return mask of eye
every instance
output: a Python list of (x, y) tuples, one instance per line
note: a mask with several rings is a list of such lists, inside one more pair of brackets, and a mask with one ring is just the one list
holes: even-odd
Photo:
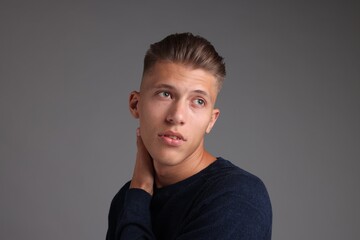
[(171, 95), (170, 93), (166, 91), (161, 91), (163, 92), (158, 93), (159, 96), (164, 98), (168, 98), (172, 96)]
[(205, 101), (203, 99), (199, 98), (200, 99), (195, 99), (194, 102), (194, 104), (201, 106), (204, 106), (205, 105)]

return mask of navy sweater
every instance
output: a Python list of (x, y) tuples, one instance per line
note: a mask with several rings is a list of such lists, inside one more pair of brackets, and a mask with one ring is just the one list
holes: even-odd
[(216, 161), (200, 172), (184, 180), (169, 186), (154, 190), (153, 196), (140, 189), (129, 189), (129, 183), (125, 184), (112, 200), (109, 215), (109, 223), (106, 240), (122, 239), (129, 240), (141, 239), (178, 240), (209, 240), (213, 239), (228, 240), (270, 240), (272, 227), (272, 213), (270, 200), (266, 188), (259, 178), (237, 167), (230, 162), (219, 157)]

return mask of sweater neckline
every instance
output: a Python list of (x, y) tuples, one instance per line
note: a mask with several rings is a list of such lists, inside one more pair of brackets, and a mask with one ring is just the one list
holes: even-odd
[(217, 157), (215, 161), (208, 165), (208, 166), (197, 173), (189, 177), (178, 182), (164, 187), (158, 188), (155, 185), (154, 190), (154, 194), (161, 194), (167, 192), (167, 193), (171, 193), (178, 190), (180, 188), (182, 188), (202, 178), (203, 174), (204, 175), (213, 169), (217, 167), (218, 164), (222, 164), (220, 163), (224, 161), (223, 160), (221, 157)]

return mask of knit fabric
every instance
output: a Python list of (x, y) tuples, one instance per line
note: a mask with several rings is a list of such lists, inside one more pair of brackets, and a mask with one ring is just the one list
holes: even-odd
[(170, 240), (209, 240), (213, 239), (230, 240), (271, 240), (272, 214), (271, 205), (268, 193), (262, 181), (257, 177), (239, 168), (223, 158), (218, 158), (216, 161), (200, 172), (180, 182), (159, 189), (155, 188), (153, 196), (140, 189), (129, 189), (129, 182), (121, 188), (112, 201), (109, 213), (109, 224), (106, 239), (111, 240), (120, 239), (124, 240), (147, 239)]

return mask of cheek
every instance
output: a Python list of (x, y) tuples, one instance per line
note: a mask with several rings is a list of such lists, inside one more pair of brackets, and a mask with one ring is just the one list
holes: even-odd
[(205, 135), (206, 132), (210, 123), (210, 121), (209, 117), (206, 116), (199, 118), (199, 116), (195, 116), (191, 122), (190, 120), (190, 124), (192, 124), (192, 128), (194, 132), (198, 132), (201, 137), (204, 135)]
[(149, 107), (148, 104), (147, 104), (142, 101), (143, 102), (140, 102), (138, 106), (139, 116), (140, 120), (143, 120), (148, 118), (151, 113), (151, 111), (149, 111)]
[(139, 106), (139, 119), (140, 127), (142, 128), (146, 128), (146, 132), (147, 131), (151, 129), (158, 123), (160, 118), (161, 118), (161, 113), (160, 108), (154, 105), (155, 104), (144, 103)]
[(144, 123), (146, 123), (150, 125), (154, 124), (159, 123), (165, 119), (169, 111), (169, 104), (156, 102), (152, 101), (154, 102), (150, 102), (142, 104), (139, 111), (142, 119)]

